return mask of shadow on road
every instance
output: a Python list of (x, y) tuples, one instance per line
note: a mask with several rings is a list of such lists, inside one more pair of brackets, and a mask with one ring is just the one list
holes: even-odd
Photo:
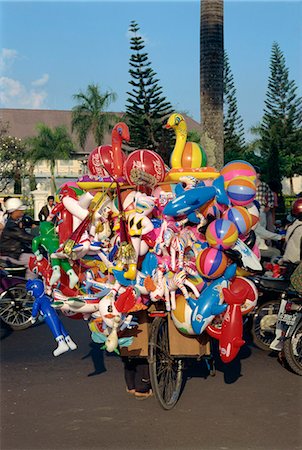
[(83, 360), (89, 358), (91, 358), (93, 362), (94, 366), (94, 371), (88, 374), (88, 377), (99, 375), (103, 373), (107, 370), (105, 366), (104, 359), (104, 350), (101, 349), (100, 344), (99, 344), (92, 342), (89, 345), (91, 349), (88, 354), (81, 358)]

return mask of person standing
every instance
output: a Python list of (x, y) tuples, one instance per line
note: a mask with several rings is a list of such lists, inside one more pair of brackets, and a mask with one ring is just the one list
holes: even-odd
[(54, 196), (51, 195), (47, 197), (47, 204), (42, 207), (38, 215), (40, 221), (46, 221), (47, 218), (51, 212), (54, 206)]
[(267, 215), (271, 214), (275, 204), (274, 194), (269, 187), (268, 184), (261, 180), (261, 170), (258, 166), (254, 166), (257, 175), (256, 182), (256, 195), (255, 200), (259, 201), (260, 207), (260, 223), (263, 227), (267, 229)]

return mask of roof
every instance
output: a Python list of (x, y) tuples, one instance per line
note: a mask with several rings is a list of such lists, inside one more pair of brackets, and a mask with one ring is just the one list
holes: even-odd
[[(9, 132), (11, 135), (22, 139), (33, 136), (37, 134), (36, 125), (39, 123), (44, 123), (50, 127), (55, 127), (61, 125), (65, 125), (76, 147), (76, 153), (79, 158), (87, 155), (97, 146), (91, 133), (88, 136), (84, 150), (79, 146), (76, 134), (71, 132), (71, 122), (72, 110), (57, 110), (35, 109), (12, 109), (0, 108), (0, 119), (4, 122), (9, 122)], [(197, 130), (200, 128), (200, 124), (193, 119), (182, 113), (184, 116), (187, 124), (188, 130)], [(105, 133), (103, 145), (111, 145), (111, 133)], [(122, 112), (117, 112), (115, 113), (111, 113), (120, 117), (124, 116)]]

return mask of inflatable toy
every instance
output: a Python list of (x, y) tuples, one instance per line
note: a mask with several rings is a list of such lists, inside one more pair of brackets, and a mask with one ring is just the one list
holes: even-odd
[(223, 362), (227, 363), (232, 361), (237, 355), (240, 349), (244, 345), (245, 341), (242, 339), (243, 329), (241, 307), (245, 300), (247, 291), (243, 290), (235, 294), (232, 290), (232, 283), (229, 288), (223, 288), (223, 294), (225, 301), (228, 305), (224, 315), (222, 325), (219, 331), (215, 330), (211, 325), (208, 326), (207, 331), (211, 336), (219, 339), (219, 346), (220, 356)]
[(150, 175), (155, 178), (158, 183), (164, 181), (165, 175), (165, 165), (163, 159), (156, 152), (149, 150), (144, 149), (140, 150), (136, 150), (130, 153), (124, 164), (124, 171), (128, 184), (135, 184), (131, 172), (133, 169), (137, 169)]
[(217, 249), (213, 248), (207, 248), (200, 253), (196, 261), (196, 266), (199, 273), (203, 276), (208, 279), (215, 279), (221, 276), (224, 272), (227, 266), (227, 258), (224, 253)]
[(233, 246), (238, 238), (238, 231), (234, 223), (229, 220), (225, 219), (217, 219), (210, 223), (207, 228), (205, 236), (207, 241), (210, 246), (219, 250), (224, 250)]
[(74, 350), (78, 347), (71, 338), (69, 334), (65, 329), (56, 312), (51, 305), (51, 298), (45, 294), (43, 280), (36, 279), (27, 281), (26, 286), (27, 292), (35, 298), (32, 310), (32, 315), (31, 320), (33, 324), (37, 319), (39, 314), (42, 314), (55, 339), (58, 344), (57, 348), (53, 351), (53, 355), (57, 356), (70, 350)]
[(234, 277), (236, 270), (236, 264), (233, 264), (227, 268), (223, 276), (214, 281), (201, 293), (199, 298), (195, 300), (191, 296), (187, 301), (192, 310), (192, 316), (191, 321), (193, 330), (197, 334), (201, 334), (212, 321), (215, 316), (224, 313), (228, 305), (222, 303), (224, 299), (222, 292), (222, 288), (228, 287), (230, 280)]
[(36, 298), (32, 322), (41, 310), (58, 343), (54, 356), (76, 347), (59, 320), (55, 310), (60, 310), (65, 316), (87, 321), (93, 341), (100, 344), (105, 351), (119, 354), (121, 347), (129, 347), (138, 334), (139, 311), (150, 311), (150, 316), (155, 315), (154, 310), (171, 317), (168, 328), (182, 339), (205, 341), (200, 335), (208, 328), (219, 339), (220, 353), (223, 361), (229, 362), (236, 356), (242, 344), (242, 315), (252, 311), (257, 301), (257, 291), (251, 280), (238, 274), (246, 275), (262, 269), (257, 251), (253, 228), (259, 217), (255, 196), (254, 171), (251, 165), (242, 161), (234, 161), (224, 166), (220, 174), (216, 169), (206, 166), (206, 155), (199, 145), (187, 141), (187, 127), (182, 115), (175, 113), (168, 120), (167, 128), (173, 129), (176, 135), (176, 142), (171, 159), (171, 169), (166, 167), (161, 157), (152, 150), (137, 150), (124, 157), (121, 143), (130, 139), (128, 127), (120, 121), (112, 130), (112, 145), (99, 147), (93, 150), (88, 159), (89, 174), (83, 174), (77, 182), (64, 183), (56, 194), (57, 203), (47, 221), (40, 224), (40, 234), (33, 239), (32, 247), (34, 255), (30, 262), (32, 269), (44, 279), (28, 283), (28, 289)]
[(185, 216), (193, 223), (199, 223), (199, 220), (196, 216), (196, 211), (211, 200), (215, 198), (217, 202), (229, 206), (229, 201), (225, 192), (223, 178), (220, 177), (213, 181), (212, 186), (206, 186), (196, 187), (190, 190), (185, 190), (180, 183), (178, 184), (175, 192), (176, 198), (168, 203), (165, 207), (163, 213), (168, 216), (174, 217)]
[(222, 218), (230, 221), (234, 223), (237, 229), (240, 236), (245, 235), (251, 230), (253, 222), (252, 217), (247, 208), (240, 206), (235, 206), (228, 209), (228, 210), (223, 213)]
[(171, 317), (176, 328), (182, 333), (188, 335), (196, 335), (192, 327), (191, 322), (192, 310), (188, 304), (184, 296), (182, 295), (176, 295), (176, 304), (175, 309), (171, 311)]
[(230, 200), (233, 205), (243, 206), (248, 204), (253, 201), (256, 195), (256, 190), (255, 183), (248, 179), (241, 177), (236, 177), (229, 182), (227, 186), (227, 194)]
[(249, 163), (245, 161), (241, 160), (235, 160), (226, 164), (222, 169), (220, 173), (223, 177), (225, 181), (226, 185), (235, 178), (240, 177), (248, 179), (253, 182), (255, 182), (256, 178), (256, 172), (253, 166)]
[(217, 178), (220, 174), (213, 168), (206, 168), (207, 158), (204, 149), (198, 144), (194, 142), (187, 142), (187, 126), (183, 116), (178, 113), (174, 113), (169, 118), (166, 125), (166, 129), (173, 129), (175, 133), (176, 137), (175, 147), (174, 148), (171, 157), (171, 168), (168, 173), (166, 179), (168, 181), (175, 181), (179, 180), (180, 176), (186, 176), (190, 175), (200, 179), (211, 178)]
[(130, 136), (128, 126), (122, 122), (117, 123), (112, 130), (112, 146), (107, 146), (103, 145), (96, 148), (91, 152), (88, 158), (88, 168), (91, 174), (103, 177), (111, 176), (111, 175), (119, 177), (123, 172), (123, 165), (125, 157), (121, 149), (123, 139), (127, 142), (130, 140)]

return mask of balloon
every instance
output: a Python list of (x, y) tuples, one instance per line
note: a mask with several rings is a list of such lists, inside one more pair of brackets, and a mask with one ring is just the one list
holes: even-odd
[[(110, 176), (115, 173), (115, 163), (114, 165), (112, 146), (108, 145), (103, 145), (105, 146), (100, 146), (95, 148), (90, 154), (88, 158), (88, 163), (87, 163), (89, 171), (92, 175), (97, 175), (102, 177), (106, 177)], [(124, 161), (126, 158), (125, 154), (121, 154)]]
[(135, 184), (131, 176), (131, 169), (138, 169), (153, 176), (158, 183), (164, 181), (165, 175), (165, 165), (163, 160), (160, 155), (153, 151), (149, 150), (141, 149), (143, 150), (136, 150), (131, 153), (126, 160), (124, 164), (124, 173), (129, 184)]
[(233, 246), (238, 238), (238, 231), (234, 223), (229, 220), (223, 219), (217, 219), (210, 223), (206, 231), (205, 237), (210, 246), (215, 248), (219, 250), (224, 250), (229, 248)]
[(227, 188), (227, 194), (231, 201), (233, 205), (243, 206), (248, 204), (253, 201), (256, 195), (256, 187), (253, 181), (242, 177), (236, 177), (229, 182)]
[(241, 206), (233, 206), (223, 213), (222, 218), (230, 221), (234, 223), (237, 228), (239, 235), (244, 235), (248, 233), (252, 227), (252, 217), (251, 215), (245, 207)]
[(245, 161), (241, 160), (235, 160), (226, 164), (222, 169), (220, 173), (223, 176), (226, 183), (227, 184), (236, 177), (241, 177), (246, 178), (252, 181), (253, 182), (255, 182), (256, 178), (256, 172), (253, 166), (249, 163)]
[(225, 254), (219, 250), (212, 248), (207, 248), (200, 253), (196, 261), (196, 267), (199, 273), (206, 278), (215, 279), (219, 277), (223, 274), (226, 269), (227, 265), (227, 258)]
[(171, 316), (174, 324), (178, 330), (184, 334), (191, 335), (196, 335), (192, 327), (191, 322), (192, 310), (186, 301), (183, 295), (176, 295), (176, 308), (171, 311)]
[(26, 284), (26, 289), (35, 299), (32, 310), (32, 323), (37, 319), (39, 314), (42, 313), (45, 319), (46, 323), (50, 329), (58, 345), (57, 349), (53, 350), (53, 355), (57, 356), (70, 350), (75, 350), (77, 347), (69, 335), (70, 334), (66, 331), (55, 310), (51, 305), (51, 298), (44, 293), (44, 286), (43, 281), (39, 279), (33, 280), (28, 280)]

